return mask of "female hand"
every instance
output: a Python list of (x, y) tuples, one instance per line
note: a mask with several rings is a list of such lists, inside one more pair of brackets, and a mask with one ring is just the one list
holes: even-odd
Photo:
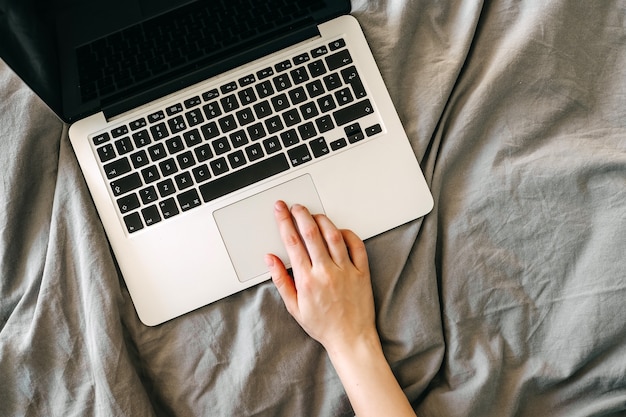
[(290, 211), (284, 202), (278, 201), (275, 205), (275, 216), (281, 237), (291, 262), (293, 278), (289, 275), (282, 260), (270, 253), (265, 259), (275, 284), (289, 312), (310, 336), (317, 340), (329, 351), (346, 348), (363, 338), (378, 338), (375, 323), (375, 314), (367, 255), (364, 244), (353, 232), (346, 230), (339, 230), (326, 216), (321, 214), (311, 215), (307, 209), (300, 205), (294, 205)]

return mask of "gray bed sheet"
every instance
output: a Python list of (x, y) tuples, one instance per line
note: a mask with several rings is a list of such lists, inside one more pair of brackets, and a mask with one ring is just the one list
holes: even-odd
[[(435, 209), (426, 217), (368, 240), (378, 324), (386, 356), (419, 416), (626, 416), (626, 11), (626, 1), (491, 1), (353, 0), (353, 13), (362, 25), (435, 198)], [(67, 139), (67, 128), (0, 62), (0, 416), (352, 416), (352, 411), (341, 385), (321, 346), (307, 337), (286, 312), (272, 283), (265, 283), (157, 327), (144, 327), (138, 320), (107, 245), (107, 241)]]

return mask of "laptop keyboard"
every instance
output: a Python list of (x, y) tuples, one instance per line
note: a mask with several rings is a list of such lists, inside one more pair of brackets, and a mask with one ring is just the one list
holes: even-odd
[(128, 232), (133, 233), (257, 182), (310, 162), (381, 132), (381, 125), (369, 117), (367, 124), (362, 120), (375, 112), (343, 39), (331, 42), (205, 92), (188, 98), (126, 124), (115, 127), (92, 138), (92, 142), (115, 201)]

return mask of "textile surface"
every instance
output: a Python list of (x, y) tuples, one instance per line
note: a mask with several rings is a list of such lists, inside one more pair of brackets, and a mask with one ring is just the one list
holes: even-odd
[[(558, 0), (543, 2), (493, 1), (353, 0), (353, 13), (362, 26), (435, 199), (435, 209), (425, 217), (368, 240), (378, 325), (386, 357), (419, 416), (626, 416), (626, 108), (626, 2)], [(270, 281), (154, 328), (142, 326), (136, 315), (68, 141), (66, 128), (4, 64), (0, 63), (0, 292), (0, 416), (353, 416), (343, 389), (322, 347), (309, 338), (288, 314)]]

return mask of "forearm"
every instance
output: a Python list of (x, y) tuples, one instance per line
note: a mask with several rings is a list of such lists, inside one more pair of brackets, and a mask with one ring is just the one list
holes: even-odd
[(347, 393), (355, 413), (358, 417), (377, 416), (391, 416), (395, 417), (406, 416), (416, 417), (414, 412), (391, 370), (385, 358), (377, 335), (373, 335), (354, 342), (345, 348), (327, 349), (330, 359), (338, 374)]

